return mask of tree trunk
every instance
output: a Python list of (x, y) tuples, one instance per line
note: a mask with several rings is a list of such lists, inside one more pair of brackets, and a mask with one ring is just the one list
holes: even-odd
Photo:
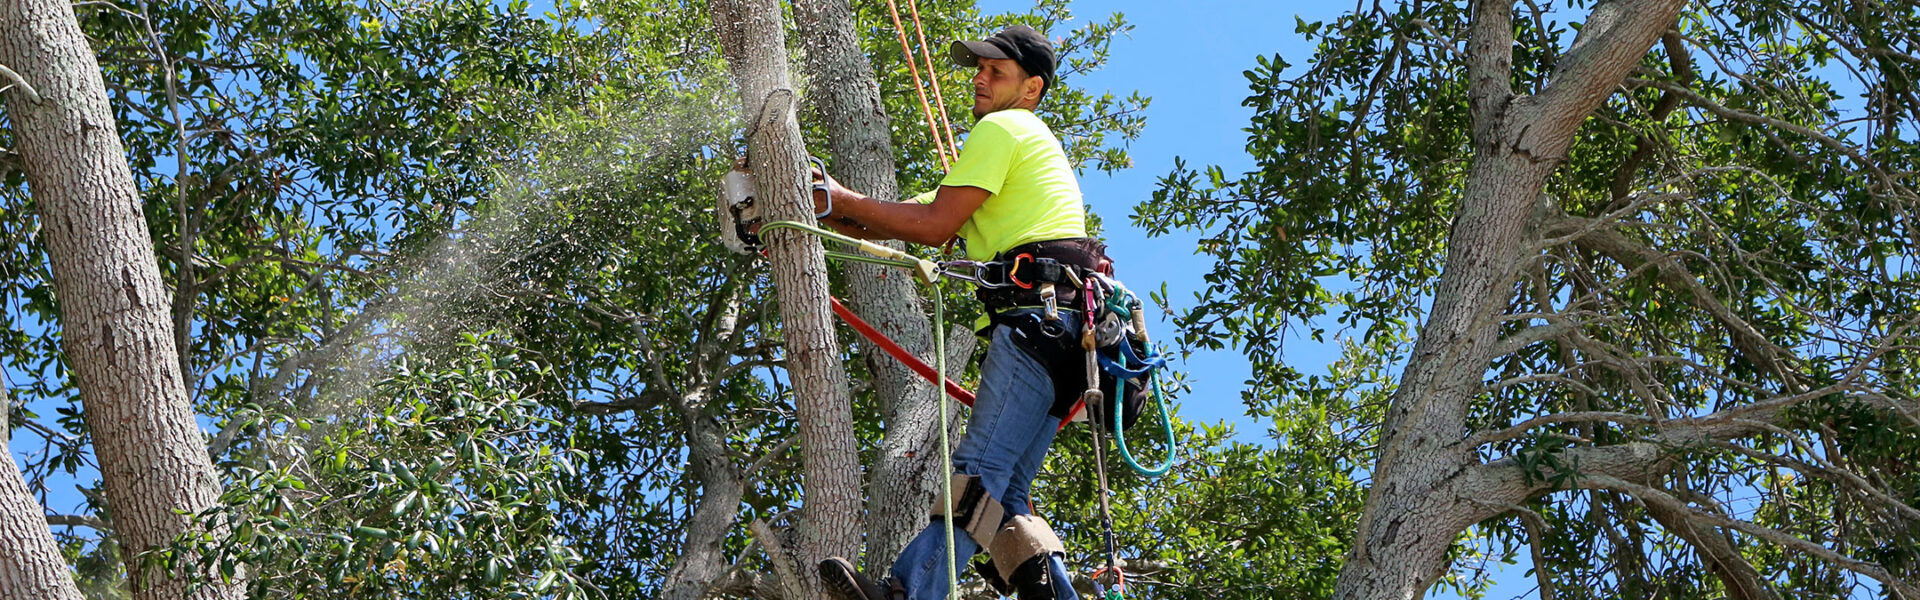
[[(76, 586), (47, 524), (43, 511), (26, 486), (19, 468), (10, 455), (0, 465), (0, 600), (80, 600), (82, 596)], [(5, 389), (0, 389), (0, 448), (6, 447), (9, 405)]]
[[(888, 115), (884, 111), (874, 69), (860, 47), (853, 13), (846, 0), (796, 0), (793, 4), (805, 58), (805, 67), (814, 91), (810, 96), (825, 127), (836, 179), (877, 199), (890, 200), (899, 197)], [(938, 464), (938, 413), (940, 402), (932, 386), (886, 354), (869, 348), (865, 356), (888, 427), (867, 485), (866, 571), (880, 573), (924, 525), (933, 489), (947, 469)], [(929, 357), (933, 349), (931, 327), (914, 281), (907, 273), (897, 269), (854, 262), (845, 268), (853, 307), (875, 327), (917, 356)]]
[[(99, 67), (67, 1), (13, 0), (0, 4), (0, 62), (10, 66), (39, 92), (39, 102), (12, 96), (8, 105), (29, 185), (39, 213), (60, 306), (62, 344), (79, 390), (119, 542), (135, 554), (165, 547), (190, 526), (192, 516), (216, 503), (218, 482), (186, 395), (174, 345), (173, 327), (147, 226), (107, 99)], [(130, 560), (129, 574), (136, 600), (240, 598), (244, 584), (208, 581), (190, 595), (185, 571), (142, 568)], [(184, 556), (181, 564), (194, 564), (199, 557)]]
[(1550, 86), (1537, 95), (1518, 97), (1511, 91), (1512, 0), (1479, 0), (1474, 3), (1467, 53), (1475, 157), (1448, 242), (1448, 256), (1429, 315), (1388, 410), (1373, 478), (1353, 548), (1335, 586), (1335, 599), (1411, 599), (1420, 597), (1447, 568), (1446, 555), (1457, 533), (1473, 523), (1508, 509), (1499, 503), (1518, 503), (1518, 498), (1492, 499), (1472, 493), (1472, 468), (1480, 463), (1467, 443), (1467, 404), (1479, 395), (1481, 382), (1498, 341), (1500, 319), (1535, 225), (1533, 209), (1550, 174), (1563, 161), (1577, 130), (1672, 23), (1685, 0), (1626, 0), (1598, 3), (1571, 49), (1557, 60)]
[[(684, 526), (687, 540), (662, 585), (661, 600), (699, 600), (729, 567), (723, 545), (738, 516), (745, 487), (741, 470), (731, 463), (724, 436), (717, 428), (700, 424), (701, 414), (682, 414), (682, 420), (688, 426), (689, 466), (692, 480), (700, 483), (700, 491), (691, 516)], [(704, 404), (689, 401), (682, 404)]]
[[(828, 300), (827, 270), (819, 239), (789, 231), (765, 233), (784, 325), (784, 346), (793, 383), (803, 460), (804, 505), (800, 511), (798, 561), (806, 567), (830, 555), (856, 557), (860, 543), (861, 477), (845, 371), (840, 363)], [(770, 220), (812, 221), (812, 203), (807, 194), (806, 157), (793, 107), (796, 98), (789, 80), (782, 9), (775, 0), (716, 0), (711, 5), (722, 48), (739, 91), (743, 114), (749, 121), (748, 156), (760, 199), (768, 202)], [(806, 590), (816, 590), (811, 569), (803, 569)]]

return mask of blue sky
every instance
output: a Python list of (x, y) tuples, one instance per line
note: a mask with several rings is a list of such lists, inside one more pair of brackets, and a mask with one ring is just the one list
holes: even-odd
[[(1135, 28), (1130, 35), (1113, 41), (1107, 68), (1076, 80), (1076, 85), (1123, 95), (1135, 91), (1152, 98), (1143, 135), (1130, 146), (1135, 167), (1109, 175), (1091, 170), (1080, 180), (1084, 197), (1103, 219), (1118, 274), (1132, 289), (1146, 291), (1166, 283), (1173, 310), (1186, 308), (1204, 284), (1201, 276), (1211, 268), (1209, 258), (1194, 256), (1195, 234), (1149, 239), (1129, 222), (1133, 207), (1148, 199), (1177, 156), (1196, 168), (1216, 164), (1232, 175), (1254, 166), (1244, 151), (1251, 110), (1240, 103), (1249, 95), (1244, 71), (1254, 66), (1256, 55), (1280, 53), (1294, 63), (1304, 63), (1311, 48), (1293, 32), (1295, 14), (1308, 20), (1330, 20), (1342, 11), (1325, 2), (1288, 8), (1287, 3), (1253, 0), (1202, 0), (1191, 2), (1161, 2), (1145, 0), (1103, 0), (1074, 2), (1075, 27), (1120, 11)], [(1264, 427), (1247, 419), (1239, 397), (1250, 371), (1243, 354), (1226, 351), (1196, 353), (1178, 365), (1193, 387), (1182, 399), (1181, 413), (1187, 419), (1233, 422), (1244, 441), (1265, 440)], [(1290, 338), (1288, 356), (1306, 372), (1317, 371), (1336, 358), (1335, 345)], [(1018, 0), (986, 0), (980, 3), (984, 12), (1018, 11), (1032, 4)], [(1175, 333), (1169, 322), (1149, 323), (1153, 338), (1170, 341)], [(1058, 38), (1064, 31), (1048, 32)]]

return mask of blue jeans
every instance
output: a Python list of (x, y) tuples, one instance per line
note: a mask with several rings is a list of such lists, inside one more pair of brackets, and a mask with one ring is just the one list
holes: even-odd
[[(982, 379), (967, 427), (952, 457), (954, 472), (977, 476), (988, 493), (1003, 504), (1008, 517), (1030, 514), (1029, 495), (1031, 484), (1059, 427), (1060, 419), (1048, 414), (1055, 396), (1052, 378), (1043, 365), (1017, 346), (1014, 329), (997, 324), (991, 330), (988, 350), (982, 366)], [(962, 571), (981, 546), (967, 534), (954, 539), (954, 563), (949, 570), (941, 566), (945, 562), (947, 529), (944, 522), (936, 519), (910, 543), (892, 565), (891, 575), (903, 585), (910, 600), (941, 600), (947, 596), (949, 573)], [(1057, 556), (1051, 559), (1057, 599), (1077, 600), (1064, 565)], [(1061, 318), (1068, 323), (1067, 335), (1078, 335), (1077, 313), (1062, 312)]]

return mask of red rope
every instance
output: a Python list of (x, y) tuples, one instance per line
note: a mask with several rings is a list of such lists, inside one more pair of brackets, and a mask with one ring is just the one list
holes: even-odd
[[(925, 362), (903, 348), (851, 311), (837, 298), (830, 297), (832, 311), (864, 337), (929, 382), (934, 382), (936, 377), (935, 370)], [(972, 407), (975, 401), (975, 395), (949, 378), (946, 382), (946, 393), (967, 406)], [(1062, 420), (1056, 429), (1064, 429), (1084, 408), (1084, 402), (1077, 402)]]
[[(838, 299), (830, 297), (833, 311), (864, 337), (931, 383), (937, 378), (934, 369), (925, 362), (903, 348), (846, 308)], [(974, 404), (975, 395), (949, 378), (946, 382), (948, 395), (970, 407)]]
[[(946, 139), (941, 136), (933, 109), (926, 96), (925, 85), (919, 74), (918, 63), (909, 44), (905, 29), (894, 0), (887, 1), (896, 30), (897, 38), (909, 67), (930, 133), (943, 170), (949, 169), (949, 153), (951, 149), (945, 144), (951, 136), (950, 130)], [(929, 77), (934, 76), (933, 67), (929, 64)], [(917, 19), (917, 10), (914, 17)]]
[(954, 138), (939, 80), (939, 72), (929, 53), (929, 46), (921, 22), (916, 0), (908, 0), (909, 7), (923, 59), (928, 70), (928, 78), (931, 84), (934, 97), (933, 105), (937, 107), (942, 129), (946, 135), (947, 149), (952, 152), (956, 161), (958, 154), (958, 145)]

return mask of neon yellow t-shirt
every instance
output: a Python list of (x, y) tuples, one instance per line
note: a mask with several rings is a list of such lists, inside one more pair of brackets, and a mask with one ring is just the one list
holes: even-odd
[[(1083, 199), (1076, 178), (1057, 138), (1037, 115), (1023, 108), (992, 112), (980, 120), (969, 135), (957, 162), (941, 182), (941, 186), (970, 186), (987, 190), (991, 195), (957, 231), (966, 241), (968, 259), (986, 260), (1003, 251), (1029, 242), (1086, 237)], [(928, 192), (914, 198), (916, 202), (931, 203), (937, 192)]]

